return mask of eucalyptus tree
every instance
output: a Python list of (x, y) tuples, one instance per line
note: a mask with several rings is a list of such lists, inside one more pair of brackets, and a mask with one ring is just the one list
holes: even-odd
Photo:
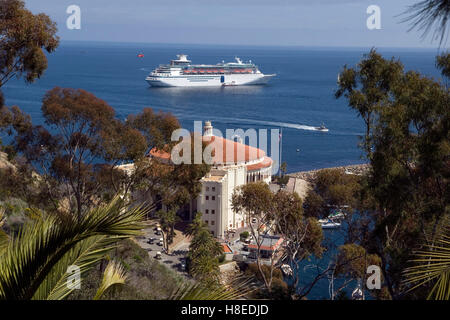
[[(44, 51), (51, 53), (56, 49), (59, 43), (59, 38), (56, 34), (57, 32), (56, 23), (51, 20), (45, 13), (34, 14), (25, 8), (24, 2), (20, 0), (2, 0), (0, 3), (0, 88), (14, 77), (24, 76), (25, 81), (29, 83), (42, 76), (47, 67), (47, 60)], [(0, 101), (3, 102), (3, 96), (0, 92)], [(0, 109), (4, 104), (0, 103)]]
[[(381, 267), (390, 298), (397, 299), (404, 295), (402, 288), (402, 271), (411, 259), (412, 250), (421, 246), (423, 241), (433, 243), (443, 222), (448, 215), (449, 166), (450, 152), (449, 134), (450, 122), (450, 93), (448, 87), (441, 81), (434, 80), (414, 71), (405, 72), (402, 64), (396, 59), (386, 60), (373, 49), (355, 68), (344, 68), (338, 83), (337, 97), (345, 96), (350, 106), (365, 120), (366, 132), (364, 150), (371, 165), (371, 169), (361, 192), (360, 212), (365, 212), (371, 220), (361, 231), (362, 238), (359, 243), (371, 254), (377, 254), (381, 259)], [(449, 55), (442, 55), (437, 62), (445, 78)], [(417, 289), (411, 296), (421, 297), (424, 293)], [(422, 291), (428, 290), (423, 286)], [(370, 122), (368, 115), (370, 109)]]
[(417, 28), (416, 29), (423, 31), (422, 38), (425, 38), (431, 31), (433, 40), (439, 40), (440, 45), (444, 44), (448, 30), (448, 26), (450, 18), (450, 0), (422, 0), (408, 7), (408, 8), (404, 13), (405, 17), (402, 22), (410, 22), (410, 30)]

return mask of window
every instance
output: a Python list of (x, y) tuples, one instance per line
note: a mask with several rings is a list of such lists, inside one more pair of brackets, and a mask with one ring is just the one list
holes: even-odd
[(209, 221), (207, 220), (205, 220), (205, 221), (205, 222), (207, 226)]
[(205, 190), (208, 191), (209, 191), (209, 187), (206, 187)]
[(215, 214), (215, 210), (213, 208), (211, 211), (211, 214)]
[(209, 212), (209, 210), (207, 208), (205, 211), (205, 214), (208, 214)]
[(215, 221), (211, 221), (211, 225), (215, 225)]
[(214, 192), (215, 191), (215, 187), (212, 187), (212, 191)]
[(209, 196), (206, 196), (206, 200), (209, 200)]
[(212, 201), (215, 201), (215, 196), (212, 196)]

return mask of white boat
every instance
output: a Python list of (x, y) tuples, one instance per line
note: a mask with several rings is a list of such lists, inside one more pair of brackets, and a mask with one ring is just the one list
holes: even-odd
[(321, 225), (322, 229), (328, 229), (339, 228), (341, 225), (341, 223), (332, 221), (333, 220), (327, 219), (319, 219), (318, 221)]
[(327, 129), (323, 123), (322, 124), (322, 125), (318, 127), (316, 127), (314, 128), (318, 131), (324, 132), (328, 132), (329, 131), (328, 127)]
[(255, 85), (266, 84), (275, 74), (266, 75), (261, 72), (256, 65), (250, 61), (245, 63), (240, 59), (236, 57), (236, 62), (225, 63), (224, 61), (215, 65), (205, 64), (191, 64), (191, 60), (187, 60), (187, 55), (179, 54), (175, 60), (171, 60), (170, 64), (161, 65), (151, 72), (146, 79), (150, 86), (157, 87), (194, 87), (214, 86), (218, 87), (223, 86)]
[(283, 264), (282, 266), (281, 264), (281, 269), (283, 273), (287, 276), (292, 276), (293, 274), (292, 268), (287, 264)]
[(352, 292), (352, 300), (364, 300), (364, 291), (362, 290), (362, 286), (360, 281), (358, 281), (358, 285), (357, 286)]
[(329, 219), (334, 221), (335, 220), (341, 220), (345, 218), (345, 214), (343, 212), (339, 211), (334, 213), (333, 213), (328, 216), (328, 220)]

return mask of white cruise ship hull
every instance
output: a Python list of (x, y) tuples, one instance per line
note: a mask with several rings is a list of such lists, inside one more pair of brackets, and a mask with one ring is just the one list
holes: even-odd
[(190, 75), (168, 76), (147, 76), (146, 81), (153, 87), (211, 87), (230, 86), (253, 85), (259, 85), (266, 84), (274, 75), (265, 75), (261, 73), (257, 73), (253, 74), (226, 74), (222, 75), (218, 74), (214, 75), (203, 74), (199, 75)]

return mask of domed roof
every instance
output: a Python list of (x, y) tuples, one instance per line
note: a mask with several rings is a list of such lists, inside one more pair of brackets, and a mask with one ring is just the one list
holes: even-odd
[[(263, 150), (243, 144), (239, 142), (230, 140), (216, 136), (202, 136), (202, 140), (212, 154), (212, 162), (217, 165), (236, 164), (244, 164), (248, 162), (252, 162), (263, 158), (267, 155)], [(150, 151), (150, 156), (166, 160), (170, 159), (170, 154), (165, 151), (154, 148)]]
[[(265, 151), (239, 142), (214, 135), (212, 125), (210, 121), (206, 121), (204, 128), (204, 135), (200, 135), (199, 133), (193, 133), (194, 139), (201, 139), (207, 150), (212, 156), (212, 164), (217, 165), (247, 164), (247, 170), (252, 171), (269, 167), (273, 162), (271, 158), (266, 156)], [(150, 156), (165, 160), (170, 160), (170, 154), (161, 150), (154, 149), (150, 151)]]

